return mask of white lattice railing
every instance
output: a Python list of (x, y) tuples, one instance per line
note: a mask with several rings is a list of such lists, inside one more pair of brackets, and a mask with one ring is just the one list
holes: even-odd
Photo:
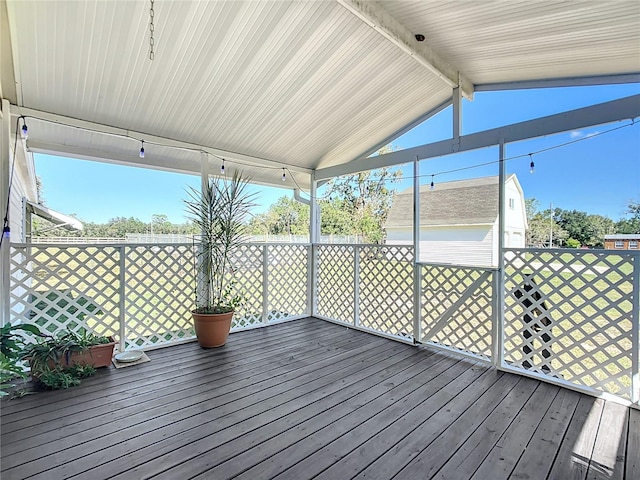
[(548, 249), (507, 249), (505, 253), (504, 359), (507, 364), (559, 378), (569, 382), (637, 401), (638, 385), (632, 386), (638, 379), (638, 318), (639, 300), (638, 281), (640, 258), (637, 254), (619, 252)]
[(413, 299), (414, 295), (413, 282), (413, 247), (394, 245), (315, 245), (314, 250), (316, 278), (315, 287), (315, 305), (314, 312), (317, 316), (389, 335), (413, 339)]
[[(249, 244), (239, 251), (233, 261), (234, 286), (246, 302), (234, 318), (233, 331), (309, 314), (394, 337), (442, 346), (479, 358), (491, 359), (497, 366), (596, 391), (610, 393), (637, 403), (640, 399), (640, 256), (637, 252), (530, 249), (505, 249), (504, 286), (496, 269), (414, 263), (414, 247), (401, 245)], [(66, 327), (76, 331), (83, 328), (119, 339), (123, 348), (150, 347), (194, 338), (189, 311), (194, 302), (194, 246), (185, 244), (109, 245), (12, 245), (10, 252), (10, 312), (12, 321), (36, 323), (51, 333)], [(413, 322), (415, 310), (420, 312), (420, 322)], [(498, 293), (504, 296), (504, 305), (497, 304)]]
[(495, 300), (494, 296), (497, 271), (493, 269), (474, 267), (465, 267), (431, 264), (420, 264), (421, 290), (421, 342), (441, 345), (486, 359), (492, 359), (493, 336), (494, 330)]
[[(150, 347), (194, 338), (190, 313), (194, 300), (194, 250), (192, 245), (183, 244), (123, 245), (35, 245), (13, 244), (10, 251), (10, 310), (12, 323), (35, 323), (52, 334), (64, 328), (78, 331), (82, 329), (117, 338), (121, 348)], [(233, 261), (233, 274), (237, 292), (245, 301), (234, 317), (233, 331), (308, 314), (308, 286), (310, 246), (289, 244), (277, 245), (245, 245)]]

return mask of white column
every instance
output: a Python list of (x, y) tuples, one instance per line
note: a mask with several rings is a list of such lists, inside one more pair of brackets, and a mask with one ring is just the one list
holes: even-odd
[(462, 127), (462, 90), (458, 87), (453, 89), (453, 95), (452, 99), (453, 107), (453, 152), (458, 152), (460, 149), (460, 139)]
[(493, 347), (492, 362), (497, 367), (502, 366), (503, 356), (504, 304), (504, 287), (505, 283), (504, 266), (504, 250), (505, 218), (505, 183), (506, 177), (505, 146), (504, 139), (500, 139), (499, 146), (499, 219), (498, 231), (498, 270), (495, 275), (498, 275), (498, 281), (493, 283), (494, 287), (498, 290), (493, 294), (494, 302), (493, 308), (497, 311), (497, 315), (494, 314), (494, 323), (492, 331), (492, 339)]
[[(0, 217), (4, 221), (5, 214), (8, 210), (9, 203), (10, 183), (10, 171), (11, 149), (10, 145), (11, 125), (10, 104), (8, 100), (2, 99), (1, 107), (0, 156)], [(4, 238), (0, 250), (0, 324), (3, 325), (10, 321), (10, 265), (9, 248), (10, 238)]]
[[(207, 261), (206, 257), (207, 253), (203, 251), (201, 244), (198, 244), (196, 251), (196, 262), (198, 267), (197, 270), (198, 274), (196, 280), (196, 292), (198, 305), (206, 304), (209, 300), (208, 295), (209, 289), (205, 280), (205, 276), (200, 273), (202, 271), (201, 267), (203, 263)], [(209, 162), (208, 154), (204, 152), (201, 152), (201, 194), (208, 188), (209, 176)]]
[(310, 203), (310, 224), (309, 237), (310, 241), (308, 267), (307, 309), (308, 314), (312, 316), (316, 313), (317, 305), (317, 249), (316, 245), (320, 239), (320, 211), (317, 199), (317, 195), (318, 183), (315, 178), (315, 172), (311, 174)]

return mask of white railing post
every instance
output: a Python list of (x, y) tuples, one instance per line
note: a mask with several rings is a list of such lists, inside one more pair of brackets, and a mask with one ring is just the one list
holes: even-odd
[(501, 288), (500, 275), (500, 270), (496, 270), (493, 272), (492, 283), (492, 290), (491, 303), (492, 313), (491, 317), (492, 327), (492, 355), (491, 359), (492, 363), (496, 367), (500, 365), (499, 359), (502, 357), (501, 351), (502, 347), (501, 343), (496, 339), (500, 338), (500, 329), (499, 327), (502, 317), (500, 313), (504, 306), (500, 303), (500, 297), (499, 292)]
[(262, 247), (263, 267), (262, 288), (263, 295), (262, 302), (262, 323), (267, 324), (269, 320), (268, 308), (269, 308), (268, 298), (269, 290), (268, 273), (269, 275), (268, 249), (268, 245), (264, 244)]
[(505, 316), (504, 315), (505, 302), (504, 296), (505, 276), (504, 247), (505, 225), (505, 186), (506, 174), (505, 151), (505, 144), (504, 139), (500, 139), (499, 144), (499, 227), (498, 250), (498, 270), (496, 274), (498, 278), (496, 295), (494, 295), (495, 302), (493, 306), (498, 312), (495, 328), (492, 328), (492, 345), (494, 346), (492, 358), (493, 365), (500, 368), (503, 364), (504, 349), (503, 344), (504, 341), (503, 336)]
[(315, 261), (315, 246), (312, 244), (306, 247), (307, 255), (307, 309), (305, 313), (310, 316), (312, 316), (316, 313), (315, 298), (317, 291), (315, 287), (316, 284), (315, 279), (316, 270)]
[(119, 246), (118, 248), (120, 257), (119, 262), (119, 287), (118, 291), (119, 297), (119, 334), (120, 338), (119, 347), (119, 352), (124, 352), (126, 348), (126, 316), (125, 312), (126, 304), (126, 273), (125, 275), (126, 267), (126, 246)]
[(360, 312), (359, 297), (360, 295), (360, 284), (359, 286), (360, 269), (359, 260), (360, 246), (355, 244), (354, 249), (354, 325), (359, 327), (360, 319), (359, 320)]
[(634, 300), (632, 307), (632, 326), (631, 333), (632, 339), (631, 343), (632, 353), (632, 371), (631, 398), (634, 403), (640, 403), (640, 313), (640, 255), (635, 255), (634, 260), (632, 297)]
[(421, 283), (422, 275), (422, 268), (419, 263), (420, 257), (420, 195), (419, 172), (419, 161), (417, 155), (413, 165), (413, 200), (414, 204), (413, 209), (413, 246), (414, 250), (413, 269), (413, 281), (414, 285), (413, 306), (413, 333), (414, 341), (420, 342), (422, 337), (421, 328), (421, 311), (422, 287)]

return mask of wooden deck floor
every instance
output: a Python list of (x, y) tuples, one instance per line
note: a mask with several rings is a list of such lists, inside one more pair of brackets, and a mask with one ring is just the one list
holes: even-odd
[(224, 348), (204, 351), (193, 343), (148, 352), (151, 362), (123, 369), (108, 368), (70, 390), (40, 393), (2, 403), (1, 479), (175, 479), (352, 479), (558, 479), (599, 478), (629, 480), (640, 478), (640, 411), (515, 375), (502, 373), (456, 357), (387, 340), (312, 318), (232, 335)]

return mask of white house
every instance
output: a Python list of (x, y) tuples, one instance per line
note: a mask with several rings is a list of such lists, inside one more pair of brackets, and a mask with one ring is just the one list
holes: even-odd
[(35, 166), (33, 153), (26, 150), (23, 140), (19, 138), (15, 141), (16, 148), (10, 171), (10, 188), (8, 216), (11, 242), (17, 243), (30, 241), (32, 230), (32, 219), (34, 215), (49, 221), (54, 225), (73, 230), (82, 230), (83, 226), (81, 222), (74, 218), (53, 210), (39, 203)]
[[(480, 266), (496, 266), (498, 262), (498, 176), (493, 176), (466, 180), (438, 183), (432, 191), (429, 185), (420, 186), (420, 262)], [(505, 247), (525, 248), (525, 232), (527, 227), (525, 203), (522, 189), (514, 173), (505, 178)], [(413, 240), (413, 201), (412, 188), (396, 194), (384, 227), (387, 233), (386, 244), (411, 244)]]

